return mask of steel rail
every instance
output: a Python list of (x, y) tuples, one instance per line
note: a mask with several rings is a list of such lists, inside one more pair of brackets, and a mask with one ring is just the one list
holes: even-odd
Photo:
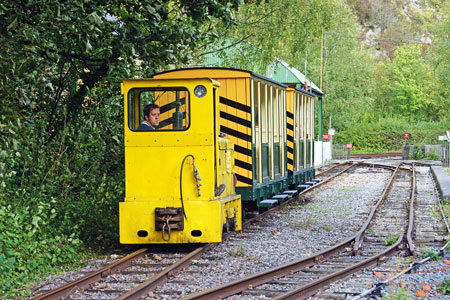
[(184, 300), (205, 300), (223, 298), (233, 295), (249, 288), (250, 287), (259, 285), (267, 282), (271, 280), (275, 277), (285, 276), (292, 272), (294, 272), (306, 267), (312, 266), (316, 263), (333, 256), (351, 245), (355, 236), (352, 236), (346, 240), (328, 249), (303, 259), (272, 268), (245, 278), (238, 279), (225, 284), (192, 294), (181, 299)]
[[(365, 161), (360, 161), (362, 162), (358, 162), (358, 164), (363, 165), (370, 167), (377, 167), (391, 170), (395, 170), (396, 168), (396, 166), (392, 166), (383, 164), (376, 163), (372, 163)], [(402, 167), (400, 163), (400, 169), (405, 170), (411, 170), (408, 168)]]
[[(365, 291), (350, 300), (357, 300), (369, 295), (391, 282), (392, 282), (404, 274), (408, 273), (415, 269), (420, 265), (425, 263), (431, 259), (431, 257), (426, 257), (420, 261), (411, 263), (409, 267), (403, 270), (395, 276), (388, 279), (380, 282), (376, 284), (371, 288)], [(416, 179), (414, 166), (416, 165), (430, 167), (430, 165), (415, 162), (414, 164), (413, 162), (414, 177), (416, 181)], [(436, 183), (434, 180), (433, 176), (430, 176), (433, 182), (434, 188), (436, 195), (440, 195), (436, 187)], [(446, 221), (444, 212), (442, 211), (442, 207), (440, 204), (441, 208), (441, 212), (445, 222), (447, 226), (448, 233), (450, 233), (450, 229)], [(441, 252), (448, 247), (448, 242), (440, 249)], [(438, 196), (437, 203), (441, 204)]]
[(122, 270), (126, 268), (130, 265), (132, 261), (141, 257), (149, 250), (146, 248), (142, 248), (111, 264), (97, 271), (88, 274), (74, 281), (68, 283), (62, 286), (43, 294), (37, 296), (32, 298), (31, 300), (55, 300), (64, 298), (69, 296), (74, 293), (78, 290), (81, 290), (93, 283), (100, 281), (103, 278), (111, 274)]
[[(375, 210), (384, 199), (386, 192), (396, 176), (399, 166), (397, 166), (388, 185), (385, 189), (377, 204), (373, 209), (367, 220), (360, 231), (354, 235), (340, 243), (316, 254), (314, 254), (306, 258), (298, 260), (257, 273), (248, 277), (239, 279), (205, 290), (194, 293), (182, 298), (182, 300), (205, 300), (223, 298), (242, 292), (250, 287), (259, 285), (267, 282), (274, 279), (273, 278), (287, 275), (291, 272), (297, 271), (303, 268), (311, 266), (318, 262), (322, 261), (333, 256), (346, 248), (350, 247), (355, 242), (358, 237), (361, 237), (361, 233), (365, 232), (375, 214)], [(401, 235), (395, 244), (380, 254), (380, 257), (375, 256), (364, 261), (369, 264), (379, 260), (379, 258), (386, 255), (385, 252), (389, 253), (400, 244), (403, 239), (403, 235)], [(359, 164), (357, 163), (351, 165), (347, 170)]]
[(399, 164), (394, 171), (387, 185), (383, 191), (382, 194), (374, 207), (372, 207), (371, 211), (365, 223), (357, 234), (355, 240), (355, 242), (353, 248), (354, 255), (357, 255), (362, 244), (363, 238), (364, 240), (365, 233), (373, 219), (376, 211), (385, 199), (394, 182), (399, 170), (400, 166), (400, 164)]
[(318, 289), (331, 283), (339, 279), (344, 278), (364, 268), (371, 267), (369, 266), (377, 265), (382, 258), (389, 256), (396, 252), (398, 247), (402, 242), (404, 238), (404, 234), (402, 234), (397, 240), (395, 244), (390, 246), (382, 252), (344, 269), (333, 273), (326, 276), (318, 279), (296, 289), (292, 290), (277, 297), (273, 300), (298, 300), (305, 299), (315, 294)]
[(415, 248), (414, 241), (412, 235), (412, 231), (413, 233), (415, 223), (414, 222), (414, 211), (416, 188), (416, 178), (415, 165), (416, 164), (412, 163), (412, 167), (411, 186), (410, 202), (409, 215), (409, 221), (407, 233), (407, 241), (410, 254), (414, 257), (415, 255)]
[(392, 152), (388, 153), (371, 153), (359, 154), (353, 153), (355, 154), (350, 154), (350, 158), (385, 158), (402, 156), (402, 152)]
[[(337, 280), (348, 276), (364, 268), (366, 268), (372, 265), (376, 265), (382, 257), (389, 256), (393, 254), (404, 239), (405, 235), (403, 232), (397, 240), (395, 244), (389, 247), (382, 252), (356, 264), (322, 278), (320, 278), (305, 285), (274, 298), (274, 300), (284, 300), (299, 299), (297, 300), (305, 299), (315, 294), (318, 289)], [(414, 245), (411, 236), (411, 232), (414, 222), (414, 214), (415, 182), (416, 182), (414, 164), (412, 166), (411, 188), (409, 212), (408, 232), (406, 236), (410, 249), (414, 249)], [(385, 193), (391, 188), (393, 183), (392, 179), (395, 178), (401, 165), (399, 164), (391, 177), (391, 179), (384, 191), (377, 204), (372, 211), (374, 213), (376, 209), (385, 199)], [(367, 227), (370, 222), (366, 222)]]
[(322, 185), (327, 182), (328, 182), (332, 180), (338, 176), (359, 165), (359, 163), (356, 163), (352, 162), (351, 165), (344, 169), (338, 173), (323, 180), (300, 192), (298, 195), (301, 195), (307, 193), (316, 188)]
[(160, 272), (155, 275), (148, 280), (142, 283), (136, 287), (115, 299), (118, 300), (123, 300), (140, 299), (140, 297), (145, 296), (151, 291), (157, 287), (166, 283), (172, 275), (191, 264), (192, 260), (199, 257), (209, 248), (210, 244), (207, 244), (192, 251), (188, 254)]
[(344, 162), (333, 166), (333, 167), (327, 169), (321, 172), (316, 174), (316, 178), (318, 176), (320, 176), (324, 175), (334, 170), (347, 164), (350, 164), (354, 162), (351, 161), (347, 161), (349, 162)]
[[(143, 256), (147, 249), (145, 248), (129, 255), (121, 260), (98, 271), (94, 272), (49, 292), (31, 299), (32, 300), (49, 300), (60, 299), (63, 297), (67, 297), (79, 290), (83, 289), (87, 286), (100, 280), (110, 274), (128, 267), (131, 262), (121, 265), (134, 257), (134, 259)], [(156, 274), (148, 280), (142, 283), (135, 288), (118, 297), (117, 300), (139, 299), (139, 297), (144, 296), (157, 287), (166, 283), (171, 275), (184, 268), (190, 264), (192, 260), (199, 257), (207, 250), (215, 246), (211, 244), (207, 244), (194, 250), (167, 268)], [(246, 221), (242, 226), (245, 226), (276, 210), (280, 209), (281, 206), (277, 206)], [(308, 192), (314, 188), (336, 177), (351, 168), (355, 166), (355, 164), (353, 164), (341, 172), (313, 186), (306, 190), (302, 191), (302, 193)], [(233, 233), (231, 232), (224, 234), (224, 238)], [(116, 269), (114, 268), (120, 263), (121, 267)], [(348, 164), (348, 162), (341, 164), (342, 165)], [(287, 204), (288, 200), (282, 204)]]
[[(266, 216), (271, 213), (279, 210), (290, 204), (292, 201), (296, 200), (299, 195), (301, 195), (305, 194), (326, 183), (332, 180), (338, 176), (344, 173), (350, 169), (358, 165), (360, 163), (352, 163), (352, 165), (346, 168), (340, 172), (335, 174), (334, 175), (327, 178), (322, 181), (315, 184), (304, 190), (300, 192), (294, 197), (288, 200), (283, 202), (279, 205), (271, 208), (266, 211), (260, 213), (256, 216), (244, 221), (242, 226), (245, 227), (254, 222)], [(346, 164), (348, 163), (343, 163)]]

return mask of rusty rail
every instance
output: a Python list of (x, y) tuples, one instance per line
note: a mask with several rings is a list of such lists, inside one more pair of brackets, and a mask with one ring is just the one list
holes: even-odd
[(407, 233), (407, 240), (409, 251), (412, 256), (415, 256), (415, 246), (413, 240), (412, 234), (414, 227), (415, 223), (414, 222), (414, 209), (416, 189), (416, 178), (415, 165), (413, 162), (412, 166), (411, 187), (410, 201), (409, 218), (409, 223)]
[(317, 262), (322, 261), (327, 258), (331, 257), (351, 245), (355, 236), (354, 236), (326, 250), (303, 259), (292, 262), (284, 265), (278, 266), (242, 279), (238, 279), (228, 283), (206, 290), (191, 294), (184, 298), (181, 299), (186, 300), (206, 300), (224, 298), (240, 292), (252, 286), (256, 286), (267, 282), (276, 277), (284, 276), (290, 273), (315, 264)]
[(335, 165), (334, 166), (327, 169), (321, 172), (316, 174), (316, 178), (318, 176), (320, 176), (324, 175), (334, 170), (347, 164), (351, 164), (354, 162), (350, 161), (346, 161), (348, 162), (345, 162)]
[(148, 250), (147, 248), (142, 248), (119, 260), (97, 271), (93, 272), (74, 281), (68, 283), (60, 287), (35, 297), (30, 300), (55, 300), (64, 298), (69, 296), (74, 293), (78, 290), (81, 290), (91, 284), (99, 281), (110, 274), (121, 271), (129, 266), (133, 260), (137, 259), (143, 256)]
[(122, 295), (115, 300), (123, 300), (140, 299), (140, 297), (145, 296), (151, 291), (157, 287), (164, 284), (168, 281), (169, 277), (180, 270), (190, 265), (192, 260), (201, 256), (208, 248), (210, 244), (208, 244), (192, 251), (188, 254), (167, 268), (152, 277), (148, 280), (142, 283), (133, 289)]
[[(348, 247), (352, 245), (352, 243), (356, 244), (356, 239), (362, 237), (362, 233), (366, 230), (374, 216), (376, 208), (381, 204), (385, 197), (387, 192), (391, 187), (400, 167), (398, 164), (389, 182), (382, 195), (373, 209), (362, 229), (358, 233), (338, 244), (326, 250), (305, 258), (255, 274), (246, 278), (238, 279), (213, 288), (197, 292), (181, 299), (186, 300), (203, 300), (224, 298), (239, 293), (251, 287), (266, 283), (276, 277), (284, 276), (309, 266), (333, 256)], [(344, 277), (361, 269), (377, 263), (383, 257), (392, 254), (403, 241), (403, 235), (401, 235), (395, 244), (389, 247), (384, 251), (361, 262), (317, 280), (290, 292), (282, 295), (278, 299), (304, 299), (302, 295), (311, 296), (320, 287), (336, 280)], [(338, 175), (353, 167), (359, 163), (356, 163), (347, 168)]]
[(362, 269), (375, 265), (384, 257), (389, 256), (396, 252), (397, 248), (402, 242), (404, 238), (404, 233), (397, 239), (396, 244), (392, 245), (382, 252), (344, 269), (326, 276), (317, 280), (311, 282), (297, 289), (292, 290), (273, 299), (276, 300), (298, 300), (305, 299), (315, 294), (316, 291), (322, 287), (327, 285), (335, 281), (346, 277)]
[(373, 219), (376, 211), (385, 199), (394, 182), (395, 178), (397, 175), (400, 168), (400, 163), (395, 169), (387, 185), (383, 191), (382, 194), (376, 204), (372, 209), (365, 223), (357, 234), (356, 233), (355, 242), (353, 248), (354, 255), (357, 255), (362, 244), (363, 238), (364, 240), (365, 233)]

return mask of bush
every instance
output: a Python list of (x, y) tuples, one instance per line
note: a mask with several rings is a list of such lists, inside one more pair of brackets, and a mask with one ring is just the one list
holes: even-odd
[(438, 154), (434, 152), (427, 152), (425, 156), (425, 159), (428, 160), (442, 160), (442, 157)]
[(109, 247), (118, 243), (118, 202), (124, 198), (124, 181), (121, 101), (107, 105), (100, 102), (96, 105), (91, 106), (89, 112), (67, 123), (62, 131), (50, 138), (51, 127), (43, 114), (35, 113), (31, 119), (5, 124), (0, 123), (0, 180), (0, 260), (0, 295), (14, 295), (19, 287), (40, 274), (45, 274), (57, 266), (72, 264), (77, 259), (81, 259), (86, 247), (94, 248)]
[(437, 289), (437, 290), (443, 294), (448, 295), (450, 295), (450, 279), (448, 278), (446, 278), (440, 283)]
[(403, 136), (405, 132), (410, 133), (409, 139), (405, 142), (410, 145), (439, 144), (438, 135), (445, 135), (445, 130), (450, 127), (450, 121), (430, 122), (424, 122), (412, 123), (406, 120), (390, 118), (382, 118), (369, 123), (347, 124), (346, 128), (340, 129), (336, 127), (336, 134), (333, 138), (333, 142), (337, 144), (345, 144), (352, 143), (353, 147), (352, 152), (401, 152), (405, 141)]
[(423, 146), (419, 146), (414, 150), (413, 155), (413, 157), (411, 157), (415, 160), (420, 160), (424, 158), (425, 156), (423, 150), (422, 151)]

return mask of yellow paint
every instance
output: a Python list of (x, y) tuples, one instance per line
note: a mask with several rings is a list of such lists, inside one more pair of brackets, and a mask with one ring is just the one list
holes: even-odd
[[(228, 218), (236, 216), (237, 226), (235, 230), (241, 230), (241, 195), (236, 195), (233, 186), (233, 145), (231, 140), (219, 138), (218, 118), (214, 119), (214, 115), (219, 116), (219, 101), (217, 92), (214, 106), (213, 89), (219, 89), (220, 83), (211, 79), (202, 78), (200, 79), (157, 79), (125, 80), (122, 85), (122, 92), (125, 98), (124, 112), (125, 116), (125, 184), (126, 190), (125, 201), (119, 204), (120, 242), (127, 244), (156, 243), (199, 243), (220, 242), (222, 238), (222, 228)], [(188, 107), (185, 108), (190, 122), (188, 130), (168, 131), (159, 130), (147, 132), (136, 132), (128, 128), (128, 93), (130, 89), (143, 89), (152, 87), (185, 87), (189, 92)], [(183, 202), (187, 218), (184, 222), (184, 231), (172, 230), (169, 242), (163, 240), (161, 231), (155, 231), (155, 208), (181, 207), (180, 186), (180, 172), (182, 180)], [(201, 83), (207, 90), (206, 97), (198, 98), (194, 95), (194, 88)], [(195, 165), (201, 179), (200, 195), (199, 196), (193, 168), (194, 161), (190, 155), (195, 158)], [(225, 192), (219, 197), (214, 196), (215, 187), (222, 183), (226, 184)], [(138, 231), (146, 231), (148, 236), (139, 236)], [(161, 94), (160, 104), (167, 102)], [(194, 232), (200, 232), (201, 236), (195, 236)]]

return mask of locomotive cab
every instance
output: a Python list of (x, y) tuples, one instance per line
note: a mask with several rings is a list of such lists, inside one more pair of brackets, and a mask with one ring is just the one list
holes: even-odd
[[(128, 79), (121, 84), (121, 91), (124, 96), (125, 134), (125, 199), (119, 205), (120, 242), (126, 244), (167, 243), (200, 243), (221, 242), (223, 230), (241, 230), (241, 196), (235, 193), (234, 158), (234, 147), (232, 141), (219, 132), (219, 110), (218, 91), (220, 84), (212, 79), (202, 78), (190, 79)], [(149, 104), (155, 104), (159, 106), (160, 117), (159, 124), (153, 129), (141, 130), (139, 126), (144, 120), (144, 107)]]

